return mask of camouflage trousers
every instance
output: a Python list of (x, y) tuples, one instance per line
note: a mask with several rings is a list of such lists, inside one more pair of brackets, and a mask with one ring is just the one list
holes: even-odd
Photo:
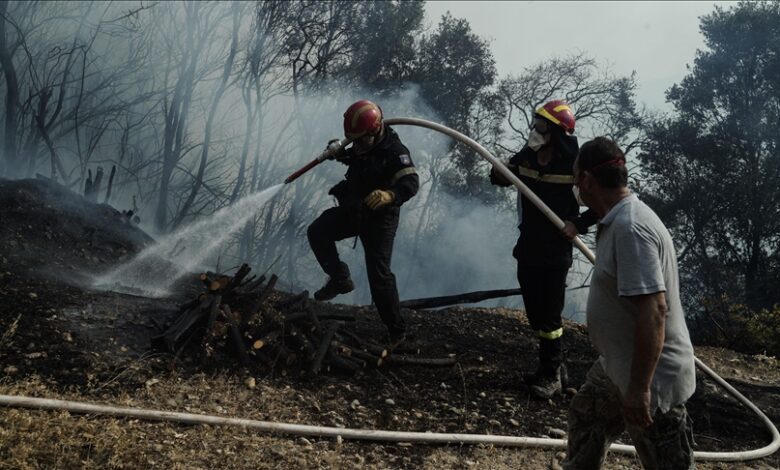
[(657, 410), (653, 418), (653, 423), (647, 428), (629, 425), (623, 420), (622, 407), (619, 389), (605, 374), (598, 360), (587, 374), (586, 381), (572, 400), (569, 408), (568, 425), (568, 441), (567, 458), (561, 463), (565, 469), (589, 470), (601, 468), (610, 444), (626, 430), (629, 434), (637, 451), (638, 456), (645, 469), (695, 469), (692, 450), (693, 440), (691, 422), (684, 404), (677, 405), (664, 414)]

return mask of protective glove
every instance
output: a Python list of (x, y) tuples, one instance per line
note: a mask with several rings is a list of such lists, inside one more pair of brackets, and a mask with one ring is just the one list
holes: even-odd
[(365, 204), (372, 210), (375, 210), (388, 205), (394, 201), (395, 197), (393, 192), (378, 189), (371, 192), (364, 200)]
[(489, 175), (491, 184), (499, 186), (504, 187), (510, 186), (511, 184), (502, 174), (497, 171), (495, 167), (491, 167)]
[[(333, 151), (328, 157), (327, 159), (332, 160), (336, 160), (342, 162), (346, 159), (346, 150), (343, 146), (337, 150)], [(330, 151), (339, 145), (340, 141), (339, 139), (331, 139), (327, 144), (325, 151)]]

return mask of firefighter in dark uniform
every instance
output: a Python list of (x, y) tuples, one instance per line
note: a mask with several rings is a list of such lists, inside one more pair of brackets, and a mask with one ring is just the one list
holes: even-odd
[(348, 266), (340, 260), (336, 247), (336, 241), (357, 236), (363, 245), (368, 278), (372, 299), (382, 320), (388, 329), (390, 344), (395, 345), (404, 339), (405, 325), (401, 315), (395, 277), (391, 270), (391, 258), (394, 240), (398, 226), (401, 205), (416, 194), (420, 183), (408, 149), (403, 145), (395, 131), (384, 124), (381, 109), (372, 101), (362, 100), (350, 106), (344, 114), (344, 129), (346, 137), (353, 140), (353, 144), (333, 157), (349, 166), (344, 179), (328, 192), (338, 200), (338, 206), (326, 210), (308, 227), (308, 240), (317, 260), (329, 278), (326, 284), (314, 294), (315, 299), (323, 301), (352, 291), (354, 287)]
[[(520, 214), (520, 235), (512, 254), (517, 260), (517, 275), (529, 323), (539, 336), (539, 365), (534, 373), (525, 375), (524, 379), (532, 394), (539, 398), (549, 398), (561, 391), (565, 366), (563, 362), (562, 321), (567, 273), (572, 264), (572, 246), (566, 233), (586, 233), (589, 226), (598, 222), (594, 212), (588, 211), (580, 215), (578, 201), (573, 191), (573, 164), (578, 152), (577, 138), (573, 135), (576, 120), (570, 108), (564, 101), (554, 99), (535, 111), (527, 145), (509, 160), (506, 166), (566, 223), (563, 233), (538, 209), (527, 199), (518, 194), (518, 210)], [(490, 170), (491, 183), (501, 186), (509, 186), (510, 182), (494, 169)]]

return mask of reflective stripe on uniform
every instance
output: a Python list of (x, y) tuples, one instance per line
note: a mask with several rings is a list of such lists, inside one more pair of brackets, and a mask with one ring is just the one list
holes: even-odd
[(543, 182), (559, 184), (573, 184), (574, 180), (573, 175), (542, 174), (535, 170), (522, 167), (517, 167), (518, 173), (521, 175)]
[(415, 167), (407, 167), (400, 170), (394, 174), (391, 180), (391, 185), (395, 184), (396, 181), (405, 176), (412, 174), (416, 174), (416, 170)]
[(547, 332), (540, 330), (537, 331), (537, 335), (541, 338), (547, 339), (549, 340), (553, 340), (561, 337), (563, 332), (563, 328), (560, 328), (549, 332)]

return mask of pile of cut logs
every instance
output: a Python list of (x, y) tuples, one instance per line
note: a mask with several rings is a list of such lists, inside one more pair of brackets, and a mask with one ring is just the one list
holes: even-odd
[(310, 299), (307, 291), (279, 300), (277, 294), (272, 295), (277, 278), (274, 274), (266, 281), (265, 276), (249, 276), (251, 269), (244, 263), (233, 276), (205, 272), (199, 276), (205, 289), (197, 298), (180, 306), (179, 313), (165, 331), (151, 340), (154, 349), (179, 354), (196, 341), (207, 358), (221, 352), (232, 352), (243, 366), (258, 363), (277, 372), (293, 368), (306, 370), (315, 375), (327, 370), (354, 373), (365, 368), (374, 368), (389, 364), (411, 364), (427, 366), (448, 366), (455, 363), (455, 357), (437, 358), (422, 358), (415, 355), (400, 355), (363, 338), (350, 329), (349, 323), (355, 322), (355, 313), (321, 309), (322, 304)]

